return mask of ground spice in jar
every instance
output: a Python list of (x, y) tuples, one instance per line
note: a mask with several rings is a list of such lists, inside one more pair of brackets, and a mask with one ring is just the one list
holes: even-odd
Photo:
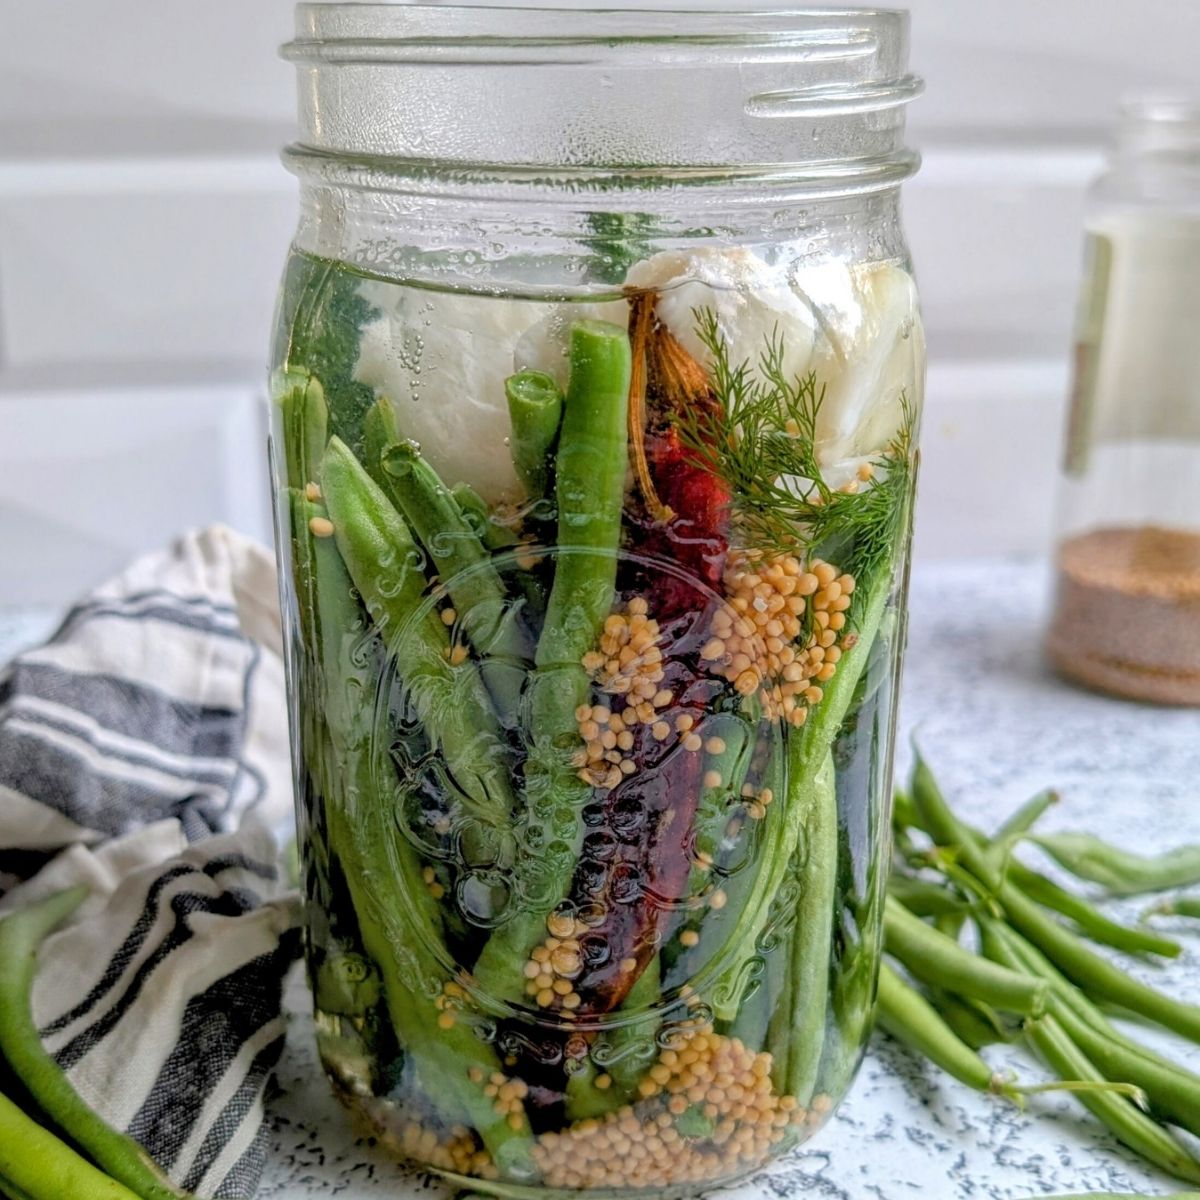
[(1058, 592), (1055, 616), (1047, 638), (1047, 652), (1055, 667), (1066, 676), (1091, 688), (1133, 699), (1165, 704), (1200, 705), (1200, 533), (1149, 526), (1131, 529), (1101, 529), (1067, 539), (1059, 548), (1057, 567)]

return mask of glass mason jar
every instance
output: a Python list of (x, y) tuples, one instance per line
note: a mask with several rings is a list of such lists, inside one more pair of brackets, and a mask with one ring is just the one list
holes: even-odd
[(917, 158), (903, 147), (903, 107), (919, 86), (906, 72), (906, 16), (881, 10), (755, 13), (579, 10), (302, 4), (287, 56), (299, 65), (302, 135), (285, 157), (302, 182), (302, 216), (282, 290), (274, 355), (273, 456), (311, 978), (321, 1059), (336, 1089), (395, 1153), (481, 1188), (683, 1193), (741, 1176), (813, 1133), (848, 1087), (868, 1035), (877, 970), (923, 340), (897, 197)]
[(1047, 641), (1049, 658), (1064, 675), (1091, 687), (1138, 700), (1200, 706), (1200, 335), (1200, 100), (1131, 101), (1121, 112), (1110, 168), (1092, 185), (1086, 216), (1086, 263), (1077, 320), (1075, 374), (1059, 503), (1056, 605)]

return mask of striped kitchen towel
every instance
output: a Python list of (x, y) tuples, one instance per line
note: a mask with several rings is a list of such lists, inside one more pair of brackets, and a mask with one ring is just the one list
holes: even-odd
[(298, 905), (278, 879), (276, 837), (290, 815), (291, 787), (274, 565), (264, 548), (219, 527), (185, 537), (168, 552), (146, 557), (75, 607), (46, 644), (21, 654), (0, 673), (0, 906), (0, 914), (72, 884), (87, 882), (91, 894), (73, 918), (43, 945), (32, 1001), (43, 1040), (84, 1100), (111, 1124), (135, 1137), (182, 1187), (204, 1197), (250, 1197), (257, 1186), (264, 1158), (263, 1095), (285, 1037), (280, 1002), (283, 976), (299, 949)]

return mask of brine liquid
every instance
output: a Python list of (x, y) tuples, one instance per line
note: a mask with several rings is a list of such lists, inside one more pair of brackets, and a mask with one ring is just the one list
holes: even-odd
[[(612, 608), (589, 655), (557, 665), (538, 655), (560, 566), (554, 494), (527, 502), (511, 462), (503, 384), (523, 355), (534, 355), (566, 384), (568, 331), (577, 314), (624, 323), (624, 301), (610, 297), (576, 306), (405, 288), (297, 254), (290, 268), (281, 309), (276, 362), (321, 381), (330, 432), (361, 458), (369, 453), (363, 417), (381, 394), (393, 404), (400, 429), (447, 488), (468, 483), (487, 509), (480, 536), (504, 592), (504, 653), (489, 652), (450, 600), (454, 585), (426, 555), (427, 598), (413, 625), (435, 614), (445, 630), (447, 662), (469, 674), (494, 723), (488, 751), (457, 772), (392, 648), (400, 632), (377, 629), (357, 587), (338, 626), (319, 593), (330, 577), (302, 571), (304, 529), (288, 529), (288, 506), (279, 504), (280, 539), (293, 561), (289, 651), (311, 973), (321, 1058), (335, 1085), (394, 1152), (447, 1173), (551, 1188), (688, 1191), (746, 1174), (820, 1125), (850, 1083), (870, 1027), (885, 876), (895, 680), (903, 630), (895, 593), (907, 541), (905, 517), (866, 642), (856, 632), (868, 589), (829, 560), (739, 546), (733, 533), (695, 528), (665, 541), (630, 488), (616, 559)], [(542, 745), (536, 720), (558, 670), (588, 689), (564, 744)], [(822, 708), (852, 670), (839, 724), (814, 756)], [(329, 705), (355, 704), (362, 740), (349, 744)], [(276, 420), (275, 462), (288, 461), (290, 428)], [(517, 933), (531, 912), (545, 914), (532, 944)], [(342, 651), (353, 690), (330, 679)], [(479, 814), (496, 801), (507, 816), (497, 822)], [(432, 928), (404, 912), (437, 911)]]

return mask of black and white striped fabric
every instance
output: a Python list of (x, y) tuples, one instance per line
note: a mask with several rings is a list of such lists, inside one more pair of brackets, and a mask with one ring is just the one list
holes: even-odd
[(34, 993), (34, 1012), (45, 1044), (89, 1106), (142, 1143), (178, 1184), (202, 1197), (252, 1197), (264, 1163), (263, 1094), (285, 1039), (280, 1003), (283, 976), (299, 949), (297, 901), (278, 881), (275, 831), (289, 821), (291, 789), (274, 565), (266, 550), (220, 527), (185, 537), (168, 552), (143, 559), (74, 608), (48, 643), (18, 656), (0, 675), (0, 913), (76, 883), (87, 882), (91, 894), (77, 914), (43, 946)]

